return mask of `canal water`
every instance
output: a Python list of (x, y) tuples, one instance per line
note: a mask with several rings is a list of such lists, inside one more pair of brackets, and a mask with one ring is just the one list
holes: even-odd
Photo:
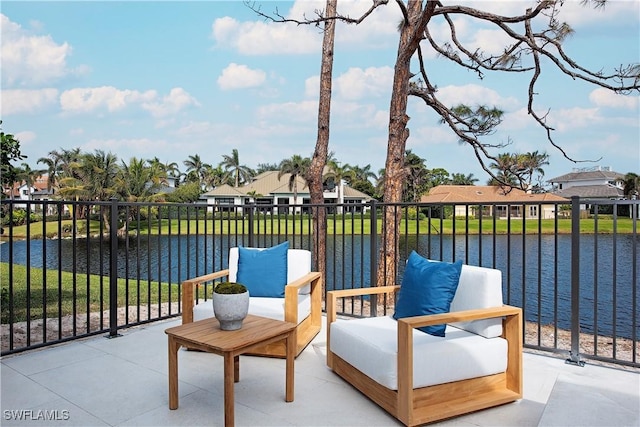
[[(449, 261), (459, 259), (468, 264), (497, 268), (502, 271), (505, 303), (523, 307), (526, 320), (551, 324), (557, 319), (558, 327), (565, 329), (570, 328), (571, 310), (571, 235), (427, 236), (400, 237), (401, 266), (412, 249), (431, 259)], [(579, 297), (581, 329), (586, 332), (630, 338), (640, 335), (638, 319), (633, 319), (634, 313), (640, 313), (638, 294), (640, 284), (636, 278), (640, 267), (640, 254), (633, 255), (634, 236), (630, 235), (584, 235), (580, 235), (580, 293)], [(146, 236), (138, 240), (120, 241), (118, 251), (118, 276), (143, 281), (161, 281), (178, 284), (185, 279), (218, 270), (226, 267), (229, 247), (245, 244), (241, 236), (155, 236)], [(0, 261), (9, 262), (10, 253), (13, 263), (34, 267), (93, 274), (109, 275), (110, 244), (94, 239), (46, 240), (19, 241), (0, 245)], [(371, 286), (371, 240), (369, 236), (327, 236), (327, 273), (325, 282), (328, 290)], [(297, 247), (310, 247), (308, 237), (296, 237), (299, 241), (291, 243)], [(257, 242), (256, 246), (269, 246), (279, 241), (276, 235), (272, 241)], [(403, 272), (401, 267), (398, 273), (399, 282)]]

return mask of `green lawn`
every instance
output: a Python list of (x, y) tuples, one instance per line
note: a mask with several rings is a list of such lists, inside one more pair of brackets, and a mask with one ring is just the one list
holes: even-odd
[[(212, 220), (188, 220), (164, 219), (162, 220), (142, 221), (137, 229), (142, 233), (183, 235), (198, 234), (249, 234), (249, 220), (241, 219), (228, 221)], [(401, 220), (400, 234), (454, 234), (479, 234), (481, 220), (475, 219), (415, 220)], [(313, 225), (308, 218), (284, 219), (266, 217), (254, 221), (253, 230), (254, 234), (310, 234)], [(337, 216), (328, 218), (327, 231), (328, 235), (339, 234), (371, 234), (371, 222), (367, 217), (363, 220)], [(523, 219), (495, 220), (495, 229), (492, 218), (482, 219), (482, 234), (489, 234), (522, 234)], [(540, 220), (525, 220), (525, 233), (530, 234), (554, 234), (556, 230), (556, 221), (550, 219)], [(37, 222), (31, 224), (28, 235), (32, 238), (41, 238), (44, 233), (49, 237), (57, 236), (57, 223), (47, 223)], [(614, 221), (609, 217), (604, 216), (597, 221), (597, 233), (614, 233)], [(626, 234), (633, 232), (633, 221), (629, 218), (619, 218), (615, 224), (617, 233)], [(596, 222), (592, 219), (581, 219), (579, 230), (583, 233), (595, 233)], [(557, 224), (557, 233), (564, 234), (571, 232), (571, 219), (558, 219)], [(12, 228), (14, 238), (27, 238), (27, 229), (25, 225)], [(100, 234), (99, 221), (89, 221), (90, 235)], [(87, 221), (78, 221), (78, 234), (86, 234)], [(71, 221), (63, 221), (63, 230), (71, 230)], [(130, 224), (130, 233), (134, 233), (136, 229), (135, 224)], [(7, 240), (9, 232), (6, 228), (2, 237)], [(376, 231), (380, 232), (382, 223), (378, 220)], [(62, 235), (69, 236), (72, 232), (66, 231)]]
[[(58, 317), (60, 310), (62, 316), (74, 314), (74, 300), (76, 314), (91, 312), (97, 312), (109, 309), (109, 277), (105, 276), (78, 274), (74, 275), (69, 272), (61, 272), (60, 287), (57, 271), (53, 270), (46, 271), (46, 294), (44, 290), (43, 270), (38, 268), (31, 268), (28, 279), (26, 266), (14, 264), (12, 281), (13, 285), (14, 321), (25, 321), (27, 317), (28, 306), (31, 319), (38, 319), (43, 317), (44, 305), (43, 300), (47, 301), (46, 306), (47, 317)], [(178, 286), (173, 286), (169, 296), (169, 286), (165, 284), (142, 282), (138, 283), (134, 280), (129, 280), (128, 304), (132, 306), (151, 304), (158, 304), (159, 302), (178, 301)], [(9, 323), (9, 296), (8, 292), (9, 284), (9, 263), (0, 263), (0, 287), (2, 291), (1, 317), (2, 323)], [(126, 279), (118, 279), (118, 307), (124, 307), (127, 295)], [(103, 307), (99, 306), (102, 295)], [(26, 283), (30, 283), (28, 291)], [(26, 300), (30, 293), (30, 301)]]

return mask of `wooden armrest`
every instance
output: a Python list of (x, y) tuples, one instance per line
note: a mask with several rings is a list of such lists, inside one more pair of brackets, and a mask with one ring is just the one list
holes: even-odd
[(396, 292), (400, 289), (400, 285), (392, 285), (388, 286), (371, 287), (336, 290), (327, 292), (326, 309), (327, 325), (329, 330), (329, 325), (336, 320), (337, 300), (338, 298), (342, 298), (354, 296), (385, 294)]
[(517, 384), (521, 391), (521, 380), (522, 372), (521, 368), (522, 338), (522, 308), (505, 305), (504, 306), (470, 310), (422, 316), (409, 317), (398, 319), (397, 333), (398, 345), (397, 367), (398, 371), (398, 389), (404, 395), (408, 395), (413, 388), (413, 369), (407, 367), (413, 367), (413, 329), (419, 327), (452, 322), (465, 322), (475, 320), (503, 317), (503, 332), (502, 337), (508, 341), (508, 357), (509, 373), (507, 377), (508, 384)]
[(320, 272), (311, 272), (289, 283), (285, 287), (285, 321), (297, 324), (298, 322), (298, 294), (303, 287), (310, 285), (311, 305), (311, 315), (315, 314), (316, 311), (321, 309), (322, 275)]
[(408, 324), (411, 328), (415, 328), (446, 323), (463, 322), (467, 322), (475, 320), (517, 315), (522, 312), (520, 308), (504, 305), (505, 306), (460, 311), (429, 315), (406, 317), (397, 320), (401, 322)]
[(182, 304), (182, 324), (190, 323), (193, 322), (194, 292), (195, 287), (205, 283), (210, 282), (216, 279), (228, 276), (230, 271), (227, 268), (216, 272), (189, 279), (182, 282), (182, 294), (181, 298)]

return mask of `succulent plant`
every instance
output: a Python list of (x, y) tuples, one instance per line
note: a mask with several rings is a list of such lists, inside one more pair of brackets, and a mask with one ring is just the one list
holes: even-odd
[(242, 284), (234, 282), (221, 282), (214, 287), (214, 292), (220, 294), (241, 294), (247, 292), (247, 287)]

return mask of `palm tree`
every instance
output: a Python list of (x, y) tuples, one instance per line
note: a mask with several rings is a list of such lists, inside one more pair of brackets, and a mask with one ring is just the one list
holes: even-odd
[(410, 149), (405, 151), (404, 170), (405, 168), (405, 178), (403, 188), (403, 201), (419, 201), (421, 195), (427, 191), (429, 183), (430, 173), (425, 164), (425, 160), (414, 154)]
[(352, 166), (351, 171), (352, 169), (353, 175), (353, 181), (369, 181), (370, 179), (377, 180), (377, 175), (371, 170), (371, 166), (372, 165), (368, 164), (364, 167), (356, 166)]
[(209, 165), (208, 164), (203, 173), (203, 181), (205, 188), (207, 191), (215, 188), (225, 183), (227, 177), (224, 170), (223, 171), (222, 166), (219, 165), (215, 168)]
[(46, 164), (48, 176), (47, 186), (48, 190), (54, 189), (54, 193), (60, 190), (62, 186), (61, 180), (65, 178), (73, 177), (73, 171), (78, 165), (81, 155), (80, 148), (75, 148), (73, 149), (61, 149), (61, 151), (53, 150), (49, 152), (47, 157), (41, 158), (36, 162)]
[(475, 184), (478, 180), (477, 178), (473, 177), (473, 173), (467, 174), (469, 175), (465, 175), (462, 173), (453, 173), (451, 179), (451, 184), (456, 185), (475, 185)]
[(362, 167), (356, 165), (351, 168), (353, 175), (353, 179), (347, 177), (346, 179), (349, 186), (357, 190), (367, 194), (373, 197), (376, 192), (374, 184), (378, 179), (376, 175), (371, 169), (371, 165), (367, 164), (366, 166)]
[(164, 196), (159, 192), (162, 182), (157, 177), (159, 165), (155, 163), (151, 166), (147, 166), (144, 160), (134, 157), (130, 159), (128, 165), (123, 160), (117, 178), (117, 187), (119, 192), (124, 199), (131, 202), (155, 201)]
[(540, 183), (544, 174), (544, 169), (541, 167), (549, 164), (549, 155), (546, 153), (540, 153), (537, 151), (529, 152), (516, 156), (519, 171), (526, 187), (525, 189), (531, 189), (533, 180), (534, 173), (537, 173), (538, 177), (537, 178)]
[[(341, 166), (338, 161), (332, 160), (328, 162), (328, 170), (323, 177), (323, 180), (332, 180), (335, 185), (337, 189), (337, 203), (339, 204), (343, 203), (342, 195), (341, 191), (342, 185), (342, 181), (348, 179), (353, 180), (355, 176), (349, 164)], [(342, 213), (340, 208), (338, 213)]]
[(283, 175), (289, 174), (288, 185), (290, 191), (293, 191), (294, 199), (294, 205), (297, 204), (297, 198), (298, 186), (297, 182), (299, 177), (304, 179), (311, 162), (309, 158), (304, 158), (299, 155), (294, 155), (289, 159), (282, 160), (279, 166), (278, 180), (280, 180)]
[(109, 200), (115, 193), (115, 179), (119, 169), (117, 162), (118, 160), (116, 155), (111, 153), (106, 153), (102, 150), (95, 150), (94, 154), (85, 154), (82, 159), (82, 166), (84, 182), (89, 193), (89, 200)]
[(625, 175), (624, 180), (624, 194), (627, 198), (631, 199), (635, 196), (637, 200), (640, 190), (640, 175), (630, 172)]
[(489, 166), (492, 169), (496, 170), (495, 178), (494, 176), (489, 180), (488, 185), (501, 186), (506, 184), (511, 187), (516, 186), (517, 184), (517, 156), (510, 153), (500, 153)]
[(16, 181), (19, 183), (24, 182), (27, 187), (28, 196), (28, 200), (32, 200), (32, 192), (31, 190), (36, 180), (44, 174), (45, 170), (41, 169), (37, 170), (33, 170), (27, 163), (22, 163), (20, 168), (16, 168)]
[(199, 182), (202, 186), (203, 178), (203, 174), (208, 164), (203, 162), (198, 154), (187, 157), (189, 158), (182, 163), (187, 167), (186, 172), (187, 180), (192, 181)]
[(255, 171), (256, 175), (258, 175), (264, 172), (269, 171), (275, 171), (279, 170), (279, 168), (278, 164), (272, 163), (274, 164), (266, 163), (259, 163), (256, 170)]
[(226, 170), (226, 174), (233, 177), (234, 187), (239, 187), (241, 183), (245, 183), (250, 182), (255, 173), (251, 168), (240, 164), (239, 157), (237, 149), (233, 149), (231, 155), (223, 155), (223, 161), (219, 164)]

